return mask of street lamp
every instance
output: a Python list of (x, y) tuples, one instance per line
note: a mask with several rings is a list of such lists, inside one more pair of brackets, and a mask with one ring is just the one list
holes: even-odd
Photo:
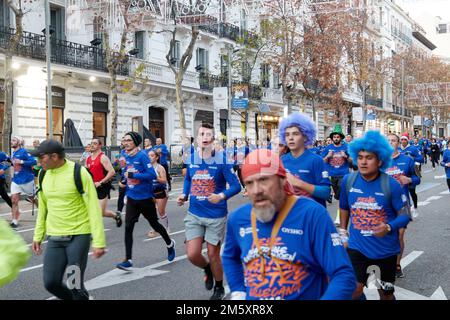
[(47, 76), (47, 98), (49, 126), (49, 139), (53, 139), (53, 124), (52, 101), (52, 93), (51, 70), (51, 52), (50, 33), (51, 33), (50, 9), (49, 0), (45, 0), (45, 22), (46, 26), (45, 30), (46, 52)]

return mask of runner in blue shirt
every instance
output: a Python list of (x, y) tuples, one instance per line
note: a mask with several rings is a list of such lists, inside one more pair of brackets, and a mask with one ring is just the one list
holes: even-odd
[(286, 177), (287, 173), (277, 154), (267, 150), (257, 150), (249, 154), (243, 167), (243, 176), (248, 189), (248, 194), (251, 204), (243, 205), (231, 214), (228, 221), (226, 240), (222, 256), (225, 274), (230, 288), (232, 300), (244, 299), (253, 300), (341, 300), (350, 299), (356, 286), (355, 277), (349, 259), (342, 242), (325, 208), (311, 199), (293, 195)]
[[(401, 154), (398, 150), (400, 141), (398, 135), (390, 133), (387, 138), (394, 151), (392, 157), (392, 165), (384, 171), (392, 177), (402, 186), (403, 192), (407, 198), (410, 208), (411, 204), (409, 200), (409, 194), (410, 186), (416, 187), (420, 182), (420, 178), (417, 176), (413, 159), (405, 154)], [(404, 278), (400, 262), (404, 251), (405, 244), (404, 239), (404, 234), (407, 228), (401, 228), (399, 231), (399, 238), (401, 251), (397, 258), (397, 267), (396, 274), (397, 278)], [(411, 212), (413, 218), (417, 217), (417, 211), (412, 207)]]
[[(183, 205), (190, 195), (190, 202), (188, 213), (184, 219), (186, 234), (186, 252), (191, 263), (200, 268), (204, 269), (205, 275), (204, 280), (206, 289), (210, 291), (214, 287), (214, 292), (210, 300), (222, 300), (225, 294), (223, 283), (223, 273), (220, 255), (220, 250), (226, 228), (227, 200), (241, 191), (240, 185), (231, 165), (224, 163), (224, 157), (222, 152), (215, 153), (213, 149), (214, 133), (214, 127), (207, 123), (202, 123), (198, 130), (197, 137), (198, 150), (192, 156), (191, 162), (187, 167), (187, 171), (184, 181), (183, 194), (178, 197), (178, 205)], [(206, 242), (209, 261), (202, 255), (203, 242)], [(225, 189), (228, 183), (230, 189)]]
[(245, 186), (241, 175), (241, 171), (242, 165), (246, 156), (250, 153), (250, 149), (241, 138), (237, 138), (236, 141), (236, 163), (235, 170), (236, 170), (238, 174), (239, 180), (243, 188), (245, 188)]
[(357, 288), (353, 295), (353, 299), (361, 299), (363, 295), (363, 290), (368, 278), (367, 271), (369, 267), (379, 267), (381, 279), (377, 279), (380, 285), (379, 294), (382, 300), (394, 300), (394, 286), (396, 275), (397, 256), (400, 252), (399, 229), (405, 228), (411, 219), (408, 207), (408, 201), (399, 183), (395, 179), (382, 172), (390, 166), (393, 150), (386, 139), (377, 131), (369, 131), (363, 137), (352, 142), (349, 146), (349, 155), (357, 161), (358, 171), (344, 177), (341, 188), (340, 207), (341, 222), (340, 233), (345, 241), (349, 220), (350, 219), (348, 246), (348, 252), (353, 265), (358, 283)]
[(37, 162), (35, 158), (29, 154), (27, 150), (24, 147), (24, 140), (20, 137), (16, 136), (11, 139), (11, 146), (13, 150), (11, 158), (12, 164), (14, 169), (14, 173), (11, 184), (12, 217), (11, 226), (13, 229), (17, 228), (20, 216), (19, 205), (20, 195), (24, 194), (28, 196), (28, 202), (34, 202), (37, 206), (37, 202), (35, 198), (35, 191), (33, 167)]
[(138, 220), (141, 213), (149, 223), (152, 228), (161, 235), (167, 246), (168, 260), (172, 262), (175, 257), (175, 241), (169, 237), (167, 230), (158, 221), (153, 192), (152, 190), (153, 180), (158, 177), (150, 162), (148, 155), (138, 147), (142, 142), (142, 138), (137, 132), (129, 132), (124, 137), (123, 141), (126, 153), (125, 157), (126, 163), (125, 171), (124, 175), (126, 179), (126, 195), (127, 199), (125, 225), (125, 246), (126, 256), (124, 261), (115, 266), (122, 270), (129, 271), (133, 265), (132, 258), (133, 234), (134, 227)]
[[(335, 129), (330, 134), (329, 138), (332, 138), (332, 143), (325, 148), (322, 153), (322, 157), (325, 164), (325, 169), (328, 173), (330, 177), (332, 189), (334, 194), (334, 198), (339, 201), (340, 189), (343, 177), (350, 172), (350, 168), (351, 162), (347, 151), (348, 145), (342, 143), (345, 136), (342, 132)], [(334, 224), (339, 225), (339, 206), (338, 210)]]
[[(400, 137), (401, 144), (398, 149), (399, 153), (404, 154), (412, 158), (414, 161), (415, 168), (417, 175), (420, 175), (420, 166), (424, 161), (422, 156), (418, 148), (414, 146), (409, 144), (409, 135), (406, 133)], [(409, 184), (408, 189), (409, 187), (409, 192), (413, 201), (413, 206), (412, 208), (414, 216), (418, 215), (418, 196), (416, 192), (416, 184)]]
[(169, 169), (168, 162), (169, 153), (168, 149), (166, 145), (162, 143), (162, 139), (157, 137), (156, 141), (156, 145), (152, 149), (160, 153), (160, 163), (164, 168), (167, 174), (168, 188), (169, 193), (171, 190), (171, 180), (172, 180)]
[(330, 194), (330, 181), (323, 161), (321, 157), (311, 152), (306, 147), (312, 145), (316, 135), (316, 126), (312, 120), (305, 115), (296, 112), (283, 119), (280, 123), (279, 132), (281, 142), (289, 147), (290, 153), (283, 155), (281, 159), (285, 168), (286, 168), (288, 181), (294, 188), (296, 195), (310, 197), (326, 207), (326, 201)]
[(441, 163), (441, 167), (442, 165), (445, 169), (447, 184), (450, 193), (450, 144), (447, 144), (447, 150), (444, 151), (443, 155), (443, 159)]

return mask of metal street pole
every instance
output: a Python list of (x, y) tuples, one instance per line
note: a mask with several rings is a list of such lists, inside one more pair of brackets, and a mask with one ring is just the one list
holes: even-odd
[(401, 134), (405, 133), (404, 132), (404, 61), (402, 58), (401, 63)]
[(46, 26), (45, 30), (46, 50), (47, 75), (47, 94), (48, 116), (49, 126), (48, 124), (49, 130), (49, 139), (53, 139), (53, 125), (52, 102), (52, 94), (51, 71), (51, 54), (50, 31), (50, 9), (49, 0), (45, 0), (45, 22)]
[[(231, 135), (231, 119), (232, 101), (232, 78), (231, 74), (232, 70), (231, 63), (232, 47), (228, 47), (228, 128), (229, 132), (227, 134), (227, 140), (230, 141)], [(230, 136), (229, 138), (228, 136), (229, 134)]]

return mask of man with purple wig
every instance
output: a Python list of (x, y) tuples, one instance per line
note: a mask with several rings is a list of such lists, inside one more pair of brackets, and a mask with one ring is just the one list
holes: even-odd
[(326, 201), (330, 194), (330, 181), (322, 158), (305, 147), (313, 145), (316, 135), (316, 125), (309, 117), (298, 112), (296, 112), (283, 119), (280, 124), (280, 141), (289, 148), (290, 152), (282, 156), (281, 159), (286, 169), (288, 182), (293, 186), (296, 195), (309, 197), (326, 207)]

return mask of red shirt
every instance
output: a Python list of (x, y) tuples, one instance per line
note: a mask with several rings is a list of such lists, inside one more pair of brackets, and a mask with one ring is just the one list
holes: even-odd
[(104, 154), (101, 152), (93, 161), (92, 156), (92, 155), (89, 156), (86, 161), (86, 167), (90, 172), (92, 175), (94, 183), (95, 182), (100, 182), (106, 176), (105, 174), (105, 170), (102, 163), (101, 164), (101, 159)]

